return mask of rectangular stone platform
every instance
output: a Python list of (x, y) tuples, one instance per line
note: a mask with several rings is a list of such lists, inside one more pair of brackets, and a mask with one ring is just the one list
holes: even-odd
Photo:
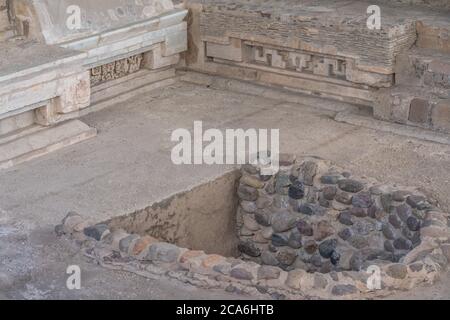
[[(0, 168), (16, 163), (43, 153), (39, 150), (54, 150), (53, 145), (63, 146), (66, 140), (78, 142), (78, 133), (59, 139), (60, 134), (51, 126), (80, 116), (82, 110), (94, 103), (105, 105), (105, 101), (121, 94), (128, 95), (145, 87), (155, 87), (158, 82), (165, 83), (175, 75), (174, 68), (179, 62), (180, 54), (187, 49), (187, 25), (184, 19), (188, 10), (175, 7), (171, 0), (158, 0), (147, 2), (128, 0), (101, 0), (95, 1), (73, 0), (0, 0), (0, 90), (0, 142), (0, 151), (4, 156)], [(70, 16), (80, 14), (74, 18), (77, 25), (70, 25)], [(47, 134), (42, 126), (50, 127)], [(48, 137), (51, 133), (56, 133), (54, 137)]]
[(90, 101), (89, 73), (80, 65), (87, 54), (82, 52), (31, 42), (18, 43), (0, 42), (0, 50), (2, 54), (0, 58), (0, 120), (8, 118), (29, 111), (35, 111), (35, 122), (44, 125), (50, 125), (59, 121), (59, 117), (68, 113), (75, 112), (88, 106)]

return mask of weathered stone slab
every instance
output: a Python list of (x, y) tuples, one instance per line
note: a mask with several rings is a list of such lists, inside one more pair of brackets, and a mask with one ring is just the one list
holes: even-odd
[(87, 107), (90, 99), (89, 74), (80, 65), (85, 57), (85, 53), (75, 51), (54, 46), (49, 46), (31, 42), (32, 43), (0, 43), (0, 49), (3, 53), (0, 58), (0, 119), (4, 119), (27, 111), (46, 107), (45, 113), (41, 112), (38, 122), (44, 125), (48, 125), (57, 121), (56, 113), (69, 113)]
[(20, 136), (10, 141), (5, 143), (0, 138), (0, 169), (4, 169), (49, 153), (62, 148), (96, 136), (96, 130), (78, 120), (73, 120), (56, 126), (37, 131), (32, 131), (31, 135)]

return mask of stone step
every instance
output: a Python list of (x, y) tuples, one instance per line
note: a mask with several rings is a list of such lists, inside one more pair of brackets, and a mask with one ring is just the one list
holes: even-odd
[(435, 50), (443, 53), (450, 54), (450, 9), (445, 17), (447, 18), (437, 17), (434, 19), (429, 18), (421, 19), (417, 22), (417, 36), (418, 34), (417, 46), (421, 48), (426, 48)]
[(55, 126), (46, 128), (38, 125), (19, 131), (15, 134), (11, 134), (4, 137), (0, 137), (0, 169), (4, 169), (49, 153), (67, 146), (72, 145), (96, 136), (97, 130), (78, 120), (72, 120)]
[(450, 55), (439, 52), (431, 49), (414, 48), (397, 56), (395, 71), (396, 71), (395, 82), (396, 85), (407, 86), (428, 87), (430, 91), (442, 97), (450, 97)]

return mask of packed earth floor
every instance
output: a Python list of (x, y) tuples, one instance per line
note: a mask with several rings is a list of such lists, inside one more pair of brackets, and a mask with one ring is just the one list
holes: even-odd
[[(419, 187), (437, 198), (443, 211), (450, 211), (449, 171), (450, 167), (450, 146), (338, 122), (334, 120), (336, 112), (346, 107), (342, 103), (306, 97), (301, 104), (286, 102), (279, 96), (269, 98), (244, 93), (245, 87), (240, 87), (241, 93), (208, 85), (196, 84), (179, 80), (173, 85), (147, 92), (85, 116), (82, 120), (98, 130), (98, 137), (0, 172), (0, 283), (0, 299), (239, 299), (251, 297), (219, 291), (205, 290), (164, 278), (149, 280), (128, 273), (106, 270), (92, 263), (69, 240), (55, 236), (54, 228), (69, 211), (75, 211), (98, 222), (133, 211), (215, 178), (233, 168), (226, 166), (175, 166), (170, 159), (173, 144), (170, 140), (172, 130), (179, 128), (192, 129), (194, 121), (202, 120), (204, 127), (221, 129), (232, 128), (280, 128), (281, 152), (322, 157), (359, 175), (366, 175), (383, 181)], [(445, 275), (433, 286), (416, 288), (410, 292), (398, 293), (389, 298), (450, 299), (450, 275)], [(80, 265), (82, 272), (82, 290), (69, 291), (66, 287), (66, 270), (69, 265)]]

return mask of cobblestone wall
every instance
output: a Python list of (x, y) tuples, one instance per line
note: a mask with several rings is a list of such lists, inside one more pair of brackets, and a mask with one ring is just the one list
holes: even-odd
[(433, 210), (433, 206), (423, 195), (412, 189), (380, 185), (365, 179), (354, 177), (348, 172), (335, 167), (329, 167), (325, 162), (312, 159), (292, 164), (291, 160), (285, 161), (289, 166), (284, 167), (276, 176), (260, 176), (255, 167), (244, 165), (238, 193), (241, 201), (238, 213), (241, 241), (239, 247), (245, 260), (249, 260), (265, 265), (278, 266), (285, 270), (301, 269), (310, 272), (326, 273), (346, 270), (359, 271), (377, 263), (397, 263), (411, 250), (421, 243), (420, 231), (427, 211)]

